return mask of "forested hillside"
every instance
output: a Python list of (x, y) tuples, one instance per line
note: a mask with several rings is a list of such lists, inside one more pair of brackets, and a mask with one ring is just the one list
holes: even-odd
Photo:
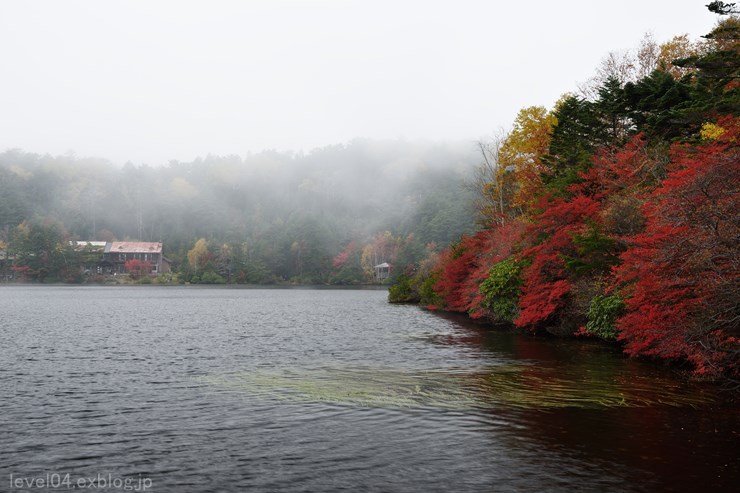
[(684, 361), (698, 374), (740, 381), (740, 153), (737, 147), (740, 129), (740, 24), (734, 4), (714, 2), (708, 8), (721, 15), (715, 29), (698, 42), (681, 35), (660, 46), (647, 36), (632, 53), (610, 54), (593, 79), (572, 94), (566, 94), (553, 108), (531, 107), (522, 109), (510, 132), (486, 146), (488, 158), (479, 190), (478, 213), (486, 227), (472, 235), (467, 235), (391, 289), (392, 301), (418, 301), (433, 308), (468, 313), (471, 317), (514, 326), (537, 333), (592, 336), (621, 341), (627, 354)]
[(382, 262), (411, 264), (475, 228), (471, 193), (466, 188), (479, 157), (473, 142), (450, 145), (393, 141), (356, 140), (347, 144), (317, 149), (305, 154), (267, 152), (246, 156), (210, 156), (190, 162), (173, 162), (161, 167), (125, 165), (120, 168), (100, 159), (39, 155), (13, 150), (0, 154), (0, 251), (9, 258), (0, 264), (5, 278), (22, 272), (24, 279), (81, 281), (78, 252), (69, 246), (69, 240), (110, 240), (161, 241), (182, 281), (234, 282), (357, 283), (375, 282), (372, 266)]

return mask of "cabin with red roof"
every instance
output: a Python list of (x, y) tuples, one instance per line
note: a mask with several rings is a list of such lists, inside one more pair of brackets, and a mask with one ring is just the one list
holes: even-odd
[(151, 274), (156, 275), (166, 273), (170, 271), (170, 263), (163, 255), (163, 247), (161, 242), (149, 242), (115, 241), (106, 243), (103, 255), (103, 267), (106, 273), (121, 274), (125, 273), (125, 263), (130, 260), (138, 260), (149, 262), (152, 267)]

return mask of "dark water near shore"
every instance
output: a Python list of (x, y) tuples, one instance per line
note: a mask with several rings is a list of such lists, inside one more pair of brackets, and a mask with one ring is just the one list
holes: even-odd
[(681, 381), (670, 369), (623, 358), (618, 352), (599, 344), (528, 337), (472, 325), (461, 319), (442, 317), (414, 307), (387, 305), (384, 291), (350, 290), (219, 289), (163, 287), (71, 287), (13, 286), (0, 289), (0, 491), (18, 491), (12, 479), (32, 480), (56, 473), (73, 481), (98, 476), (133, 480), (132, 488), (149, 478), (153, 492), (245, 491), (556, 492), (605, 492), (736, 491), (740, 481), (740, 414), (711, 387)]

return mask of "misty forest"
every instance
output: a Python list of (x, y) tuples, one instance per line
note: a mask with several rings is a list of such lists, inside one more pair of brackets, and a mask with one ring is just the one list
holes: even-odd
[[(40, 155), (11, 149), (0, 155), (0, 274), (5, 281), (124, 283), (391, 284), (390, 301), (411, 302), (533, 332), (585, 336), (620, 341), (628, 354), (684, 361), (699, 375), (740, 379), (739, 247), (738, 169), (738, 19), (731, 7), (716, 2), (717, 26), (699, 42), (680, 35), (660, 45), (648, 35), (632, 51), (609, 54), (591, 79), (564, 96), (552, 107), (523, 107), (512, 126), (485, 140), (450, 144), (361, 140), (300, 153), (263, 152), (246, 156), (212, 156), (160, 166), (115, 166), (101, 159)], [(91, 264), (85, 241), (161, 242), (170, 270), (150, 275), (103, 276)]]
[(84, 274), (85, 255), (73, 242), (127, 240), (163, 243), (164, 255), (172, 262), (173, 273), (159, 282), (179, 282), (242, 283), (356, 284), (377, 282), (373, 266), (384, 263), (413, 264), (476, 227), (471, 194), (466, 185), (472, 177), (477, 154), (474, 144), (442, 145), (388, 141), (356, 140), (349, 143), (311, 151), (308, 155), (264, 152), (242, 158), (238, 156), (210, 156), (190, 162), (172, 162), (162, 167), (124, 165), (119, 168), (103, 160), (30, 154), (13, 149), (0, 154), (0, 246), (14, 262), (5, 262), (3, 276), (45, 281), (104, 282), (101, 278)]

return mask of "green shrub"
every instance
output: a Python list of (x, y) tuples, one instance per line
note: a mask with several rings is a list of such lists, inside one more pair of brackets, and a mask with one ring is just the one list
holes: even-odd
[(412, 285), (413, 279), (404, 274), (397, 276), (396, 281), (389, 289), (388, 296), (388, 301), (392, 303), (402, 303), (415, 302), (419, 301), (418, 294)]
[(510, 257), (493, 265), (489, 272), (489, 277), (480, 284), (480, 292), (484, 299), (480, 305), (489, 310), (491, 318), (497, 322), (512, 322), (518, 313), (518, 300), (521, 294), (522, 281), (521, 277), (522, 263)]
[(434, 291), (434, 287), (439, 278), (439, 273), (433, 272), (425, 278), (419, 283), (419, 293), (420, 303), (426, 306), (440, 306), (442, 303), (442, 297)]
[(222, 284), (227, 283), (225, 279), (214, 271), (205, 271), (200, 277), (199, 282), (202, 284)]
[(625, 306), (623, 300), (617, 295), (597, 295), (591, 300), (587, 315), (587, 322), (585, 328), (586, 332), (608, 340), (615, 340), (618, 334), (615, 328), (615, 322), (624, 311)]

